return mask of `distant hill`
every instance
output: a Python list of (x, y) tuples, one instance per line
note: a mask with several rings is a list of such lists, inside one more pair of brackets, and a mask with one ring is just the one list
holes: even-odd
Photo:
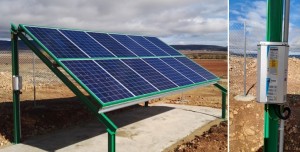
[(189, 50), (193, 51), (198, 50), (215, 51), (223, 51), (227, 52), (227, 47), (220, 46), (214, 45), (170, 45), (174, 48), (178, 50)]

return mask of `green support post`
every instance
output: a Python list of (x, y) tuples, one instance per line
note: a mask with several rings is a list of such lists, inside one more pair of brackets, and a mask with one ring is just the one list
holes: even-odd
[(222, 93), (222, 118), (225, 119), (226, 117), (226, 96), (227, 94), (223, 92)]
[(82, 102), (97, 116), (98, 120), (104, 124), (107, 128), (108, 135), (108, 148), (109, 152), (115, 152), (116, 148), (114, 147), (116, 146), (115, 141), (115, 136), (117, 128), (117, 126), (103, 113), (98, 113), (98, 108), (94, 105), (92, 103), (73, 83), (59, 70), (58, 70), (56, 66), (53, 66), (52, 62), (30, 42), (27, 38), (23, 33), (19, 32), (18, 35), (19, 38), (36, 54), (46, 65), (55, 75), (61, 79), (64, 84), (78, 97), (79, 97)]
[(108, 135), (108, 151), (111, 152), (115, 152), (116, 150), (115, 140), (116, 132), (114, 131), (109, 130), (111, 129), (107, 129)]
[[(21, 124), (20, 115), (20, 90), (14, 90), (13, 88), (13, 117), (14, 129), (13, 133), (14, 137), (14, 143), (16, 144), (20, 143), (21, 135), (21, 129), (20, 122)], [(12, 61), (12, 76), (19, 76), (19, 66), (18, 47), (18, 39), (16, 27), (13, 24), (11, 27), (11, 43)]]
[[(268, 12), (267, 17), (267, 24), (266, 41), (273, 42), (281, 42), (282, 40), (282, 31), (283, 11), (283, 0), (268, 0), (267, 3), (267, 8)], [(264, 124), (264, 152), (277, 152), (278, 150), (278, 118), (275, 113), (274, 109), (276, 105), (268, 104), (265, 105), (264, 114), (265, 114), (264, 119), (265, 119)]]
[(222, 94), (222, 116), (221, 116), (224, 120), (226, 117), (226, 101), (227, 93), (227, 89), (224, 88), (224, 87), (217, 83), (215, 83), (214, 86), (221, 90)]

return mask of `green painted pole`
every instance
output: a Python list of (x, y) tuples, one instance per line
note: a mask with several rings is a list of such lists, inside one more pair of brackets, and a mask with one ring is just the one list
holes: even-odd
[[(271, 42), (281, 42), (282, 40), (282, 31), (283, 11), (283, 0), (268, 0), (267, 3), (267, 24), (266, 41)], [(265, 110), (264, 141), (264, 152), (277, 152), (278, 150), (278, 119), (274, 111), (275, 105), (270, 104), (266, 104), (265, 106)]]
[(107, 128), (108, 136), (108, 152), (115, 152), (116, 151), (116, 147), (115, 142), (116, 138), (115, 140), (116, 131), (112, 131), (108, 129)]
[(215, 83), (214, 86), (221, 90), (222, 94), (222, 115), (221, 116), (224, 120), (226, 117), (226, 101), (227, 93), (227, 89), (224, 88), (224, 87), (217, 83)]
[(283, 0), (268, 0), (267, 11), (267, 31), (266, 40), (270, 42), (281, 42), (282, 40), (282, 30), (283, 12)]
[(226, 117), (226, 98), (227, 94), (223, 92), (222, 93), (222, 118), (225, 119)]
[[(14, 137), (14, 143), (16, 144), (20, 143), (21, 136), (20, 117), (20, 90), (13, 90), (13, 117), (14, 129), (13, 133)], [(18, 46), (18, 38), (16, 28), (12, 23), (11, 28), (11, 43), (12, 61), (12, 76), (18, 76), (19, 74), (19, 65)]]

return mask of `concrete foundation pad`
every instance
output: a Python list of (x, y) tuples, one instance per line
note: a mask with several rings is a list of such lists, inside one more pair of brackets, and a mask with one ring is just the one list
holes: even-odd
[[(146, 108), (142, 107), (131, 109), (127, 111), (122, 111), (109, 116), (112, 120), (119, 128), (117, 131), (116, 140), (116, 151), (121, 152), (157, 152), (162, 151), (191, 133), (195, 130), (216, 119), (220, 118), (221, 114), (221, 109), (218, 109), (206, 107), (179, 105), (169, 104), (155, 104)], [(107, 134), (104, 126), (96, 120), (87, 124), (75, 127), (71, 129), (63, 130), (50, 134), (32, 138), (27, 140), (20, 144), (12, 145), (0, 150), (2, 152), (23, 152), (28, 151), (32, 152), (49, 151), (70, 152), (68, 151), (77, 152), (107, 152)]]
[(245, 95), (247, 96), (242, 95), (238, 95), (234, 97), (235, 100), (240, 101), (251, 101), (255, 100), (256, 97), (251, 95)]

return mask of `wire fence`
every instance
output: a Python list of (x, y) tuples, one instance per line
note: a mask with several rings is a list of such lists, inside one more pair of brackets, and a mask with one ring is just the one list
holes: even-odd
[[(229, 31), (229, 54), (231, 55), (240, 56), (244, 56), (244, 51), (246, 47), (246, 57), (255, 58), (257, 57), (257, 51), (259, 42), (265, 40), (265, 33), (266, 29), (264, 28), (259, 27), (253, 23), (235, 23), (237, 22), (230, 24)], [(300, 35), (300, 30), (294, 29), (292, 29), (292, 33), (290, 30), (289, 35), (290, 40), (289, 43), (290, 46), (289, 51), (289, 57), (293, 57), (300, 58), (300, 46), (299, 39), (296, 38)]]
[[(55, 84), (60, 83), (58, 84), (62, 83), (53, 73), (32, 51), (26, 50), (20, 50), (19, 56), (20, 74), (23, 78), (25, 85), (23, 83), (24, 88), (32, 87), (29, 85), (33, 85), (35, 80), (36, 87), (37, 86), (43, 86)], [(1, 51), (0, 54), (1, 58), (0, 59), (0, 65), (1, 73), (2, 75), (10, 73), (8, 74), (11, 76), (12, 67), (11, 52), (9, 51)]]
[[(240, 78), (244, 77), (244, 79), (240, 79), (237, 84), (231, 85), (231, 91), (237, 90), (236, 94), (242, 94), (246, 95), (249, 91), (249, 89), (253, 87), (256, 83), (256, 76), (257, 60), (256, 62), (258, 48), (257, 44), (261, 41), (265, 41), (265, 33), (266, 29), (258, 26), (253, 23), (239, 23), (235, 22), (230, 24), (229, 31), (229, 44), (230, 66), (232, 67), (235, 74), (229, 73), (232, 75), (238, 76)], [(300, 30), (295, 29), (291, 29), (289, 33), (289, 39), (290, 37), (289, 46), (290, 44), (289, 53), (289, 58), (300, 58), (300, 47), (296, 36), (300, 35)], [(250, 94), (255, 95), (255, 90), (254, 88)]]
[(258, 42), (263, 40), (264, 36), (262, 33), (264, 32), (262, 29), (258, 28), (254, 28), (247, 26), (247, 23), (235, 23), (231, 25), (230, 24), (229, 33), (229, 54), (232, 55), (240, 56), (244, 56), (244, 50), (246, 53), (246, 57), (255, 58), (257, 57), (257, 44), (260, 43)]
[[(27, 48), (21, 47), (19, 50), (19, 72), (22, 77), (22, 83), (23, 89), (25, 96), (32, 96), (30, 95), (26, 95), (27, 92), (31, 92), (37, 88), (37, 92), (45, 88), (52, 88), (58, 85), (63, 84), (61, 80), (38, 58), (32, 51)], [(8, 45), (2, 45), (0, 48), (0, 93), (0, 97), (2, 101), (11, 101), (10, 95), (12, 90), (12, 56), (10, 48)], [(25, 99), (31, 99), (36, 100), (36, 93), (34, 93), (34, 96)]]

